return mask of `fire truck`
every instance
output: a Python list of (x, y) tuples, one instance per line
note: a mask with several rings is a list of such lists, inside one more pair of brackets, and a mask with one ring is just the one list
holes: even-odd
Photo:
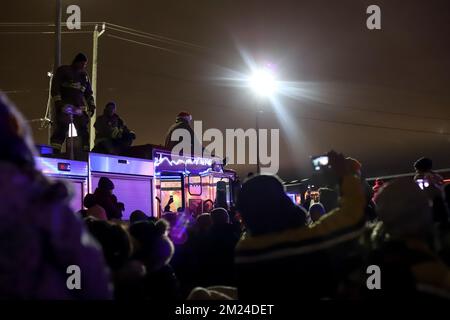
[(235, 185), (237, 181), (237, 176), (235, 172), (224, 167), (219, 159), (202, 157), (191, 155), (179, 155), (175, 156), (161, 146), (147, 145), (133, 147), (123, 156), (94, 153), (87, 153), (82, 160), (72, 160), (61, 157), (55, 158), (50, 148), (38, 145), (39, 155), (36, 159), (38, 168), (47, 176), (53, 179), (62, 179), (73, 185), (74, 195), (71, 206), (75, 212), (83, 208), (83, 200), (86, 194), (94, 192), (100, 178), (105, 177), (111, 179), (115, 186), (114, 193), (120, 202), (125, 204), (123, 219), (128, 220), (131, 213), (135, 210), (143, 210), (148, 216), (160, 217), (166, 211), (183, 211), (188, 212), (195, 216), (202, 213), (216, 203), (222, 206), (233, 206), (235, 197)]

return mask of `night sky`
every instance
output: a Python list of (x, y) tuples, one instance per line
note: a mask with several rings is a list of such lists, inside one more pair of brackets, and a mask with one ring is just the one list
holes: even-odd
[[(254, 128), (255, 116), (254, 98), (246, 89), (227, 86), (217, 79), (230, 76), (230, 71), (245, 73), (249, 69), (242, 56), (243, 51), (257, 62), (271, 62), (276, 64), (278, 79), (295, 82), (302, 94), (296, 98), (279, 97), (282, 112), (290, 124), (279, 118), (280, 113), (267, 105), (261, 119), (261, 128), (280, 128), (280, 176), (287, 180), (308, 176), (310, 172), (309, 156), (323, 153), (332, 148), (359, 159), (367, 176), (411, 172), (413, 160), (423, 155), (432, 157), (436, 168), (450, 168), (450, 0), (366, 1), (362, 0), (254, 1), (174, 0), (154, 1), (132, 0), (108, 1), (104, 0), (88, 1), (66, 0), (63, 7), (75, 3), (82, 8), (82, 22), (103, 21), (186, 42), (192, 45), (173, 45), (109, 29), (99, 40), (99, 51), (97, 107), (100, 112), (107, 101), (116, 100), (119, 113), (138, 136), (136, 144), (163, 143), (165, 134), (178, 112), (185, 110), (193, 114), (194, 119), (203, 121), (204, 128)], [(44, 27), (0, 27), (0, 89), (6, 92), (28, 119), (43, 117), (47, 99), (48, 78), (45, 73), (52, 69), (54, 54), (54, 34), (13, 34), (4, 32), (53, 31)], [(0, 22), (54, 22), (54, 1), (37, 0), (16, 1), (1, 1)], [(92, 35), (88, 33), (62, 34), (62, 59), (67, 65), (79, 50), (92, 56)], [(382, 30), (372, 32), (366, 28), (366, 7), (372, 4), (380, 5), (382, 12)], [(34, 138), (39, 142), (46, 142), (46, 132), (33, 125)], [(114, 36), (166, 48), (171, 52), (119, 39)], [(244, 174), (255, 168), (240, 166), (234, 168)], [(93, 31), (93, 26), (83, 26), (81, 31)]]

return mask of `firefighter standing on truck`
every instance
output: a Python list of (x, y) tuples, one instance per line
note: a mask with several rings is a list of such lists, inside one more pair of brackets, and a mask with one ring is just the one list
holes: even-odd
[(89, 120), (93, 115), (95, 111), (95, 104), (90, 81), (86, 71), (87, 63), (87, 57), (83, 54), (79, 52), (74, 59), (71, 65), (60, 66), (53, 77), (51, 89), (51, 95), (55, 104), (55, 127), (50, 140), (51, 145), (56, 153), (60, 152), (68, 131), (70, 122), (70, 111), (73, 115), (73, 123), (81, 140), (83, 151), (90, 151), (89, 142)]

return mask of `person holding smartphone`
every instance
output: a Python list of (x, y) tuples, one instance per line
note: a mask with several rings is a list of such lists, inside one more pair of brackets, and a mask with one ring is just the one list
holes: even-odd
[(292, 204), (279, 180), (275, 177), (262, 175), (253, 177), (243, 184), (237, 203), (237, 208), (248, 231), (237, 245), (235, 260), (237, 272), (237, 284), (239, 299), (271, 300), (289, 299), (292, 291), (296, 292), (296, 297), (315, 298), (332, 297), (337, 293), (338, 279), (342, 278), (340, 273), (345, 272), (345, 259), (366, 227), (364, 214), (365, 198), (360, 178), (354, 168), (342, 154), (331, 151), (326, 155), (328, 162), (324, 164), (320, 174), (328, 185), (337, 185), (340, 191), (340, 206), (322, 217), (310, 226), (299, 224), (294, 212), (290, 211), (288, 203)]

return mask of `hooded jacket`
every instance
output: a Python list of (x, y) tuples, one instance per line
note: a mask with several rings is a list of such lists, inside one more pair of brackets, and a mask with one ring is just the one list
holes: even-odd
[[(61, 182), (51, 182), (45, 177), (31, 169), (21, 169), (13, 163), (5, 161), (0, 161), (0, 193), (2, 197), (0, 212), (0, 298), (13, 299), (111, 299), (112, 293), (109, 283), (109, 273), (104, 261), (100, 247), (86, 231), (81, 220), (76, 217), (69, 207), (70, 193), (68, 187)], [(67, 268), (72, 265), (80, 267), (81, 277), (81, 290), (74, 289), (70, 290), (67, 285), (68, 279), (71, 274)]]

